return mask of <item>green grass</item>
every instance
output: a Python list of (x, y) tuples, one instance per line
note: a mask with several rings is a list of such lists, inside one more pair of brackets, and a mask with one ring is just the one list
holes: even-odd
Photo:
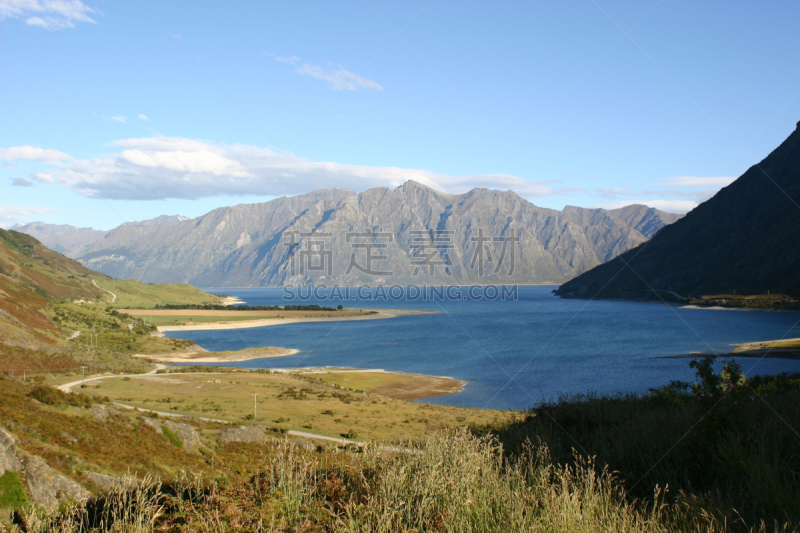
[(164, 436), (168, 439), (171, 444), (178, 448), (183, 448), (184, 444), (180, 437), (167, 427), (163, 426), (161, 428)]
[(254, 320), (273, 319), (280, 318), (274, 315), (265, 314), (262, 316), (256, 316), (248, 315), (236, 316), (224, 315), (214, 316), (192, 315), (189, 314), (185, 315), (175, 315), (171, 316), (157, 315), (152, 316), (138, 315), (147, 321), (147, 323), (157, 326), (172, 325), (182, 325), (188, 323), (202, 324), (206, 323), (229, 322), (238, 322)]
[(29, 501), (25, 492), (19, 473), (7, 471), (0, 478), (0, 509), (9, 509), (18, 510), (29, 505)]
[(131, 308), (148, 309), (153, 308), (157, 305), (178, 304), (217, 304), (221, 301), (221, 297), (207, 293), (186, 283), (170, 284), (144, 284), (134, 280), (110, 280), (98, 277), (92, 277), (100, 288), (110, 291), (118, 296), (115, 302), (109, 303), (112, 297), (106, 293), (105, 302), (116, 308)]
[(485, 428), (485, 432), (497, 435), (511, 457), (522, 452), (527, 441), (545, 443), (557, 464), (575, 464), (575, 453), (585, 457), (595, 457), (598, 464), (617, 472), (620, 479), (625, 480), (630, 498), (651, 499), (654, 486), (669, 487), (668, 501), (684, 507), (692, 515), (708, 514), (716, 520), (736, 525), (735, 530), (746, 531), (742, 521), (755, 526), (761, 520), (800, 523), (800, 439), (795, 431), (800, 425), (800, 375), (751, 379), (749, 388), (733, 404), (733, 398), (721, 401), (699, 402), (689, 394), (664, 389), (642, 396), (632, 394), (616, 396), (576, 395), (531, 410), (527, 419), (500, 427)]

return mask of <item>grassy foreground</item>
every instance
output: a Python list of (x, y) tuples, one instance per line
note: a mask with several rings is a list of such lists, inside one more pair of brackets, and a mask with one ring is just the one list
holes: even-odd
[[(240, 531), (333, 532), (621, 531), (626, 532), (699, 531), (798, 531), (800, 512), (800, 438), (793, 430), (800, 425), (800, 374), (747, 380), (732, 362), (717, 376), (702, 362), (694, 362), (700, 380), (693, 388), (677, 382), (642, 396), (576, 396), (532, 410), (526, 419), (474, 428), (452, 428), (432, 432), (420, 440), (390, 449), (369, 446), (361, 450), (331, 447), (307, 450), (277, 436), (259, 444), (208, 444), (208, 451), (189, 453), (137, 422), (137, 415), (124, 414), (103, 425), (86, 422), (86, 408), (94, 400), (80, 394), (59, 419), (58, 409), (31, 401), (23, 385), (16, 383), (9, 390), (15, 404), (0, 414), (12, 422), (12, 429), (62, 472), (79, 472), (84, 468), (119, 475), (130, 464), (140, 474), (91, 500), (49, 513), (27, 507), (16, 515), (30, 532), (76, 532), (93, 531), (236, 532)], [(197, 423), (204, 435), (215, 429), (213, 425)], [(163, 484), (146, 475), (150, 471), (164, 480)], [(136, 427), (135, 443), (125, 444)]]

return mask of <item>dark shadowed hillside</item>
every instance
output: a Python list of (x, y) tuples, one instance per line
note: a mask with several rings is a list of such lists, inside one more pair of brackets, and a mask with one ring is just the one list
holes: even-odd
[(664, 227), (653, 239), (582, 275), (561, 286), (556, 293), (564, 297), (643, 299), (659, 298), (655, 291), (667, 298), (722, 294), (749, 294), (782, 293), (794, 296), (800, 295), (800, 122), (797, 129), (763, 161), (747, 170), (742, 176), (674, 224)]

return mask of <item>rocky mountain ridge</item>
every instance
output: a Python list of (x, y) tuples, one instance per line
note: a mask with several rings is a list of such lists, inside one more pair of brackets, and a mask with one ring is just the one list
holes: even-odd
[(411, 181), (395, 189), (375, 188), (359, 194), (343, 189), (329, 189), (272, 201), (217, 209), (193, 220), (170, 217), (166, 224), (155, 222), (123, 225), (109, 232), (75, 256), (83, 265), (115, 277), (135, 278), (145, 282), (187, 281), (196, 286), (233, 287), (320, 283), (358, 284), (365, 283), (561, 283), (651, 238), (659, 229), (681, 217), (641, 205), (612, 210), (568, 207), (561, 211), (537, 207), (514, 193), (477, 188), (462, 195), (448, 195)]

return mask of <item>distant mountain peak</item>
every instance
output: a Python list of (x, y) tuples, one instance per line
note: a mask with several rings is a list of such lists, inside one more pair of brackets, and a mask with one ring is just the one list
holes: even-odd
[[(88, 267), (116, 276), (158, 282), (188, 281), (198, 286), (281, 286), (286, 284), (329, 283), (425, 283), (430, 280), (447, 283), (558, 283), (643, 242), (668, 222), (671, 215), (657, 211), (648, 214), (646, 207), (633, 209), (625, 218), (603, 210), (572, 208), (563, 212), (537, 207), (513, 192), (476, 188), (462, 195), (448, 195), (412, 179), (395, 188), (373, 188), (358, 194), (345, 189), (324, 189), (293, 197), (282, 197), (268, 202), (219, 208), (186, 223), (137, 225), (135, 233), (129, 225), (117, 228), (82, 253), (79, 258)], [(514, 266), (504, 275), (494, 269), (483, 273), (474, 272), (477, 234), (499, 239), (512, 233), (520, 239), (515, 250)], [(332, 268), (314, 272), (288, 267), (287, 234), (301, 241), (311, 235), (323, 240)], [(352, 267), (353, 255), (364, 251), (353, 246), (352, 233), (381, 234), (384, 244), (379, 272), (392, 272), (379, 279)], [(444, 232), (451, 267), (450, 271), (414, 268), (416, 259), (438, 253), (436, 249), (422, 254), (413, 250), (420, 242), (419, 230)], [(498, 249), (491, 252), (495, 258), (502, 252)]]

